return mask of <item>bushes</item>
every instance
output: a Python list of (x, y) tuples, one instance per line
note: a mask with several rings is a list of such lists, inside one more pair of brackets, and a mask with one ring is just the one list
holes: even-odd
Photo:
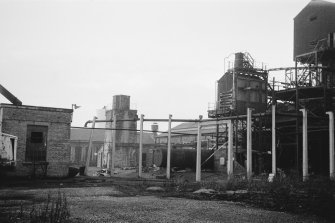
[(323, 177), (315, 177), (305, 182), (302, 182), (300, 177), (294, 174), (289, 176), (279, 176), (274, 178), (272, 182), (268, 182), (266, 178), (255, 178), (249, 181), (244, 179), (233, 179), (227, 182), (227, 190), (247, 189), (249, 194), (247, 197), (242, 197), (243, 201), (259, 206), (276, 210), (283, 210), (298, 213), (306, 213), (315, 214), (335, 220), (335, 214), (334, 210), (335, 204), (335, 182)]
[(20, 206), (20, 210), (16, 213), (11, 213), (9, 214), (7, 222), (16, 223), (26, 222), (35, 223), (64, 223), (69, 222), (70, 213), (65, 194), (58, 191), (57, 197), (54, 200), (51, 196), (49, 192), (46, 202), (39, 204), (33, 203), (30, 209), (24, 206), (21, 201)]

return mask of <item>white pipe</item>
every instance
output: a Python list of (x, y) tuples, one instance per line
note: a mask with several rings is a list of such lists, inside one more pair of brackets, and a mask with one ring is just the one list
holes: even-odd
[(303, 114), (303, 165), (302, 169), (303, 167), (302, 173), (303, 171), (303, 181), (309, 180), (308, 179), (308, 144), (307, 126), (307, 113), (306, 109), (300, 109), (300, 110)]
[(94, 131), (95, 125), (95, 120), (98, 118), (94, 116), (93, 118), (92, 127), (90, 135), (89, 142), (88, 150), (86, 156), (86, 161), (84, 173), (87, 177), (88, 171), (88, 170), (90, 162), (91, 155), (92, 145)]
[(251, 179), (252, 175), (252, 132), (251, 130), (252, 122), (251, 118), (252, 114), (252, 110), (251, 108), (247, 108), (247, 178), (250, 179)]
[(230, 120), (228, 124), (228, 152), (227, 157), (228, 155), (227, 166), (227, 171), (228, 179), (231, 179), (233, 176), (233, 132), (232, 121)]
[(272, 105), (272, 174), (276, 175), (276, 119), (275, 121), (276, 117), (275, 115), (276, 109), (276, 105)]
[(201, 123), (202, 117), (200, 114), (199, 118), (198, 127), (197, 142), (197, 146), (196, 163), (196, 182), (200, 182), (201, 180)]
[(172, 116), (170, 113), (169, 117), (168, 126), (168, 140), (167, 157), (167, 164), (166, 173), (167, 179), (170, 179), (170, 172), (171, 166), (170, 168), (171, 158), (171, 122)]
[(144, 116), (145, 115), (141, 114), (140, 119), (140, 135), (139, 144), (138, 165), (138, 177), (142, 177), (142, 159), (143, 143), (143, 122)]
[(325, 113), (329, 115), (329, 168), (330, 178), (331, 180), (335, 180), (335, 176), (334, 161), (334, 112), (330, 111)]
[(110, 159), (111, 159), (111, 172), (112, 176), (114, 174), (115, 166), (116, 147), (116, 143), (117, 129), (116, 131), (117, 125), (116, 115), (114, 112), (113, 116), (113, 120), (112, 124), (113, 128), (112, 133), (113, 134), (112, 137), (112, 151)]

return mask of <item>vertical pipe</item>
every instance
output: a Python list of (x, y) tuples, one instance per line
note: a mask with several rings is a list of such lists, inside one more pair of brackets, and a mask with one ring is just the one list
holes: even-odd
[(196, 162), (196, 182), (200, 182), (201, 180), (201, 123), (202, 117), (200, 114), (199, 118), (198, 127), (197, 141), (197, 145)]
[(114, 174), (115, 164), (116, 147), (116, 143), (117, 129), (116, 131), (117, 125), (117, 119), (115, 111), (114, 110), (113, 118), (112, 127), (113, 125), (112, 132), (112, 151), (110, 159), (111, 159), (111, 172), (112, 176)]
[(330, 179), (333, 180), (335, 179), (334, 158), (334, 112), (330, 111), (325, 113), (329, 115), (329, 167)]
[(168, 126), (168, 140), (167, 157), (167, 164), (166, 173), (167, 179), (170, 179), (170, 170), (171, 166), (170, 168), (171, 158), (171, 122), (172, 116), (170, 113), (169, 117)]
[(303, 166), (302, 170), (303, 174), (303, 181), (309, 180), (308, 179), (308, 144), (307, 127), (307, 112), (305, 108), (304, 109), (300, 109), (300, 110), (303, 114)]
[(276, 105), (272, 105), (272, 172), (275, 176), (276, 174), (276, 121), (275, 119)]
[(250, 179), (251, 179), (252, 175), (252, 137), (251, 124), (252, 126), (251, 120), (252, 110), (251, 108), (247, 108), (247, 178)]
[(227, 171), (228, 179), (231, 179), (233, 176), (233, 129), (232, 120), (229, 120), (228, 125), (228, 152), (227, 157), (228, 155), (227, 166)]
[(87, 176), (88, 175), (88, 171), (90, 160), (92, 147), (93, 133), (94, 135), (95, 122), (97, 118), (98, 117), (93, 117), (92, 126), (91, 132), (90, 134), (89, 143), (88, 150), (86, 156), (86, 161), (84, 174)]
[(142, 159), (143, 143), (143, 124), (144, 116), (145, 115), (141, 114), (140, 119), (140, 135), (139, 144), (138, 165), (138, 177), (142, 177)]

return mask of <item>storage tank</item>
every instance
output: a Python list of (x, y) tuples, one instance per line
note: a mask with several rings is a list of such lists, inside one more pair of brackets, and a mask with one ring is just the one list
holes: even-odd
[[(196, 167), (196, 150), (194, 149), (177, 149), (173, 148), (171, 151), (171, 167), (176, 167), (184, 169), (187, 168), (195, 169)], [(153, 164), (160, 167), (166, 167), (167, 159), (167, 149), (155, 149), (153, 152)], [(202, 165), (202, 169), (213, 169), (214, 167), (214, 156), (212, 156), (207, 162)], [(203, 163), (208, 157), (209, 157), (213, 154), (213, 150), (202, 150), (201, 153), (201, 159)]]

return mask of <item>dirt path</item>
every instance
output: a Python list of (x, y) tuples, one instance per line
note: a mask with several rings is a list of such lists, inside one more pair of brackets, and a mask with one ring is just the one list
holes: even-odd
[[(73, 188), (61, 188), (60, 190), (66, 194), (71, 214), (71, 220), (74, 222), (168, 222), (283, 222), (287, 223), (292, 222), (327, 222), (315, 217), (294, 215), (280, 212), (270, 211), (260, 209), (235, 203), (223, 201), (207, 201), (193, 200), (181, 198), (161, 197), (159, 194), (147, 196), (130, 196), (111, 186), (112, 187), (95, 187)], [(46, 197), (48, 193), (56, 195), (59, 189), (0, 189), (0, 209), (17, 209), (19, 200), (23, 200), (25, 207), (30, 208), (32, 201), (41, 202)]]

